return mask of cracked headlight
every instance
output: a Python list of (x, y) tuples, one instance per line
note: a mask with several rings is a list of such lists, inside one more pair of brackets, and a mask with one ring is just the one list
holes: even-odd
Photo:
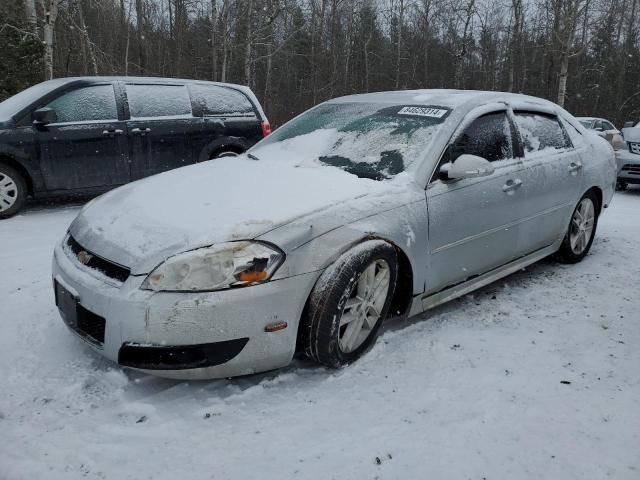
[(226, 243), (198, 249), (178, 254), (169, 258), (153, 270), (144, 281), (140, 288), (157, 291), (210, 291), (251, 285), (267, 281), (284, 261), (285, 254), (275, 247), (263, 243), (246, 241)]

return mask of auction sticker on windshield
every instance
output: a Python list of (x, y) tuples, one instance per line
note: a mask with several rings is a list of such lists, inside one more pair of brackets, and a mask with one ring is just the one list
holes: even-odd
[(420, 116), (440, 119), (448, 113), (449, 109), (434, 108), (430, 107), (410, 106), (405, 106), (397, 112), (400, 115), (405, 115)]

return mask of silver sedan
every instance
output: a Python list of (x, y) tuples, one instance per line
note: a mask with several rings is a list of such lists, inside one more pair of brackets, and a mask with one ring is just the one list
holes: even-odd
[(367, 94), (339, 98), (320, 104), (285, 124), (242, 156), (214, 160), (168, 172), (118, 188), (87, 204), (54, 252), (53, 273), (56, 303), (66, 325), (98, 352), (119, 364), (165, 377), (206, 378), (237, 376), (289, 365), (295, 354), (303, 354), (331, 368), (347, 364), (363, 354), (373, 343), (386, 316), (412, 316), (485, 285), (552, 254), (562, 262), (577, 263), (589, 253), (600, 215), (612, 198), (616, 178), (614, 152), (609, 145), (557, 105), (540, 99), (507, 93), (425, 90)]

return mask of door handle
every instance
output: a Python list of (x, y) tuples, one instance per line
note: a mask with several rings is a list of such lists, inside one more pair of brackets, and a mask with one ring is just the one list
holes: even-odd
[(578, 172), (583, 166), (581, 162), (571, 162), (568, 167), (569, 172), (572, 173)]
[(141, 135), (145, 135), (151, 131), (151, 129), (147, 127), (148, 128), (138, 128), (136, 127), (131, 130), (132, 133), (135, 134)]
[(122, 135), (123, 134), (123, 130), (119, 129), (115, 129), (111, 130), (103, 130), (103, 135), (108, 136)]
[(510, 179), (504, 184), (502, 188), (503, 192), (508, 193), (512, 193), (522, 185), (522, 180), (518, 179), (512, 180)]

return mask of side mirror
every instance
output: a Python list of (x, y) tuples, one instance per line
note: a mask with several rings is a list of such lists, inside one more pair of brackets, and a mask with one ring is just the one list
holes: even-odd
[(35, 110), (32, 115), (33, 124), (36, 126), (43, 126), (57, 121), (57, 113), (51, 108), (46, 107)]
[(440, 170), (440, 179), (445, 181), (450, 180), (459, 180), (463, 179), (487, 176), (493, 174), (495, 170), (491, 162), (481, 157), (467, 154), (463, 154), (452, 163), (448, 163), (443, 165)]

